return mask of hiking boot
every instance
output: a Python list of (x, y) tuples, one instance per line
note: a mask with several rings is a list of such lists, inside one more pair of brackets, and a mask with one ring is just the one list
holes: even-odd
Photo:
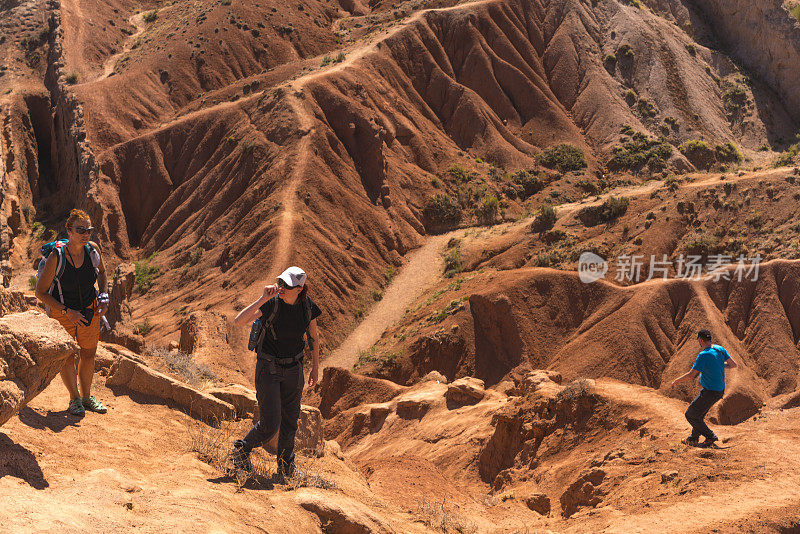
[(82, 398), (81, 401), (83, 406), (85, 410), (101, 414), (107, 413), (107, 408), (98, 400), (94, 396), (90, 396), (87, 398)]
[(231, 458), (233, 465), (233, 469), (243, 471), (251, 472), (253, 468), (250, 458), (250, 451), (244, 448), (244, 443), (240, 440), (236, 440), (234, 443), (234, 448), (231, 454)]
[(85, 409), (82, 403), (81, 398), (76, 398), (71, 400), (67, 410), (70, 415), (77, 416), (85, 416)]
[(699, 445), (699, 438), (692, 438), (690, 435), (689, 437), (682, 439), (681, 442), (682, 443), (689, 446), (693, 446), (695, 447)]
[(703, 443), (702, 445), (705, 447), (713, 447), (719, 439), (720, 438), (715, 437), (713, 438), (706, 438)]
[(278, 466), (277, 474), (279, 479), (284, 482), (292, 478), (297, 477), (301, 477), (305, 474), (297, 467), (296, 463), (292, 462), (291, 464), (285, 464), (279, 461)]

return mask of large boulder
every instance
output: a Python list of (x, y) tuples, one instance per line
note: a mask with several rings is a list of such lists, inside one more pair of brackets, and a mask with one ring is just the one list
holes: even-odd
[(66, 359), (75, 355), (78, 350), (78, 345), (65, 331), (56, 320), (48, 318), (40, 311), (29, 311), (10, 315), (0, 318), (0, 425), (2, 425), (49, 385), (62, 368)]
[(484, 381), (473, 377), (465, 377), (454, 381), (448, 385), (445, 396), (449, 404), (460, 406), (475, 404), (485, 397)]
[(148, 396), (157, 398), (167, 402), (173, 402), (192, 416), (207, 421), (231, 420), (235, 418), (236, 412), (234, 406), (211, 395), (202, 392), (131, 359), (120, 357), (115, 360), (108, 373), (106, 385), (110, 387), (123, 387), (129, 390)]

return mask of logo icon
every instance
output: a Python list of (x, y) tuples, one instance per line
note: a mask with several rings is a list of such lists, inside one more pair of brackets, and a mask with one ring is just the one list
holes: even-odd
[(584, 283), (588, 284), (600, 279), (604, 278), (608, 270), (608, 262), (596, 254), (587, 251), (581, 254), (578, 261), (578, 272), (580, 280)]

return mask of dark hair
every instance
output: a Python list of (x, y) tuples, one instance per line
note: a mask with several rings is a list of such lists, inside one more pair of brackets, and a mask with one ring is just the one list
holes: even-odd
[(307, 284), (304, 284), (302, 289), (298, 297), (299, 301), (304, 301), (307, 295), (308, 289), (308, 288)]
[(698, 333), (697, 337), (706, 341), (711, 341), (712, 337), (711, 332), (707, 329), (703, 329), (698, 332)]

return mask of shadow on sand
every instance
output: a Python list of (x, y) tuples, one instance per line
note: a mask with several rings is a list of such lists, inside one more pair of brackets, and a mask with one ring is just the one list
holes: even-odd
[(7, 435), (0, 433), (0, 480), (5, 476), (9, 476), (21, 479), (28, 483), (31, 487), (41, 490), (50, 486), (45, 478), (43, 473), (34, 454), (22, 446), (13, 442)]

